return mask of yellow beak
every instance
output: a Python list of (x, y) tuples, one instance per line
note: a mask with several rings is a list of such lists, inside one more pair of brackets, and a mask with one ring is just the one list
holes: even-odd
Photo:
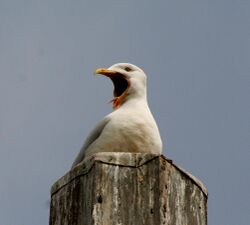
[(110, 77), (119, 76), (119, 73), (115, 71), (104, 68), (99, 68), (95, 70), (94, 74), (99, 74), (104, 75)]

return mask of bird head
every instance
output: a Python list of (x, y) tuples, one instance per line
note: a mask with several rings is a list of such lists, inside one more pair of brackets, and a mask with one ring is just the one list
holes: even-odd
[(108, 77), (112, 80), (114, 87), (114, 92), (113, 90), (114, 97), (113, 101), (112, 99), (114, 109), (119, 108), (122, 104), (130, 99), (141, 98), (146, 99), (146, 76), (143, 70), (136, 66), (132, 64), (126, 63), (117, 63), (119, 64), (115, 64), (108, 68), (102, 68), (96, 69), (95, 73), (98, 74), (104, 75)]

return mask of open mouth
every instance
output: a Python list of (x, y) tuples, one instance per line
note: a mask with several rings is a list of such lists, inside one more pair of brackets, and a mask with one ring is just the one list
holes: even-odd
[(118, 97), (122, 96), (126, 91), (129, 88), (130, 84), (129, 80), (122, 74), (115, 71), (102, 68), (95, 70), (95, 72), (96, 74), (100, 74), (104, 75), (108, 77), (112, 80), (114, 87), (113, 95), (117, 98)]
[(127, 90), (129, 86), (129, 82), (123, 75), (119, 74), (118, 76), (111, 76), (110, 78), (112, 81), (114, 86), (114, 90), (113, 93), (114, 97), (119, 97)]

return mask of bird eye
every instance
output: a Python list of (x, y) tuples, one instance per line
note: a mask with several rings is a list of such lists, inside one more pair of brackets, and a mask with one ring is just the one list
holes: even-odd
[(125, 67), (124, 70), (128, 72), (132, 71), (133, 70), (129, 67)]

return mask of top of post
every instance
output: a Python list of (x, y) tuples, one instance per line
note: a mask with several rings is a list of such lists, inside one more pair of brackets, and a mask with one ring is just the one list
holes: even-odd
[(191, 174), (179, 166), (173, 163), (173, 161), (169, 159), (162, 155), (155, 154), (141, 153), (107, 152), (100, 152), (88, 157), (67, 173), (56, 182), (53, 185), (51, 189), (51, 195), (52, 195), (68, 183), (73, 180), (77, 177), (88, 173), (96, 162), (107, 164), (114, 165), (137, 168), (149, 162), (154, 159), (159, 158), (165, 163), (169, 163), (182, 173), (184, 175), (193, 181), (202, 191), (207, 197), (208, 191), (201, 181), (200, 181), (195, 177)]

